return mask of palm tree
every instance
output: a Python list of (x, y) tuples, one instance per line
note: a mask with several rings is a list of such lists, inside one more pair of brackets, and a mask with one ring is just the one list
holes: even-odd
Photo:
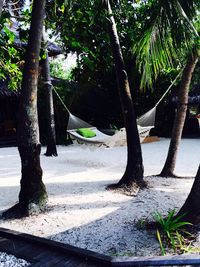
[(192, 223), (196, 225), (200, 223), (200, 208), (199, 204), (200, 194), (200, 164), (194, 181), (194, 182), (191, 190), (185, 202), (179, 211), (177, 215), (177, 216), (182, 215), (184, 215), (184, 220), (185, 220)]
[(1, 17), (3, 6), (4, 0), (0, 0), (0, 17)]
[(39, 58), (41, 43), (43, 25), (45, 6), (46, 0), (34, 0), (33, 3), (31, 24), (27, 49), (21, 89), (21, 94), (19, 118), (18, 133), (18, 148), (21, 159), (21, 170), (22, 174), (21, 181), (21, 187), (19, 195), (19, 202), (3, 214), (4, 217), (18, 217), (27, 216), (36, 211), (40, 211), (44, 209), (47, 201), (47, 195), (45, 187), (42, 181), (42, 170), (40, 164), (40, 158), (41, 146), (39, 140), (37, 105), (37, 90), (38, 78)]
[(42, 71), (44, 82), (45, 97), (46, 117), (46, 133), (47, 145), (47, 149), (45, 155), (48, 156), (57, 156), (56, 140), (55, 127), (54, 113), (53, 98), (52, 88), (50, 72), (49, 59), (47, 48), (45, 46), (45, 42), (43, 37), (44, 48), (43, 46), (45, 57), (42, 61)]
[(186, 64), (184, 68), (181, 81), (180, 86), (178, 93), (178, 104), (175, 118), (172, 131), (170, 144), (167, 157), (163, 168), (159, 176), (164, 177), (177, 177), (174, 173), (175, 165), (178, 152), (178, 148), (180, 143), (183, 129), (187, 110), (188, 104), (188, 98), (189, 88), (191, 81), (193, 72), (198, 61), (198, 55), (197, 51), (194, 51), (194, 53), (190, 53), (187, 60)]
[(127, 141), (127, 165), (124, 173), (120, 181), (116, 184), (109, 185), (106, 189), (120, 189), (130, 194), (134, 195), (138, 192), (139, 188), (146, 186), (143, 177), (144, 172), (142, 154), (135, 113), (132, 99), (130, 91), (129, 83), (126, 71), (119, 40), (116, 26), (114, 18), (109, 0), (105, 0), (104, 3), (104, 7), (108, 15), (108, 26), (112, 52), (115, 64), (116, 76), (117, 80), (118, 88), (124, 119)]
[(197, 7), (200, 5), (198, 1), (185, 0), (187, 1), (177, 0), (172, 1), (166, 0), (162, 0), (158, 1), (154, 1), (151, 7), (152, 13), (151, 21), (149, 21), (143, 36), (137, 48), (139, 66), (142, 73), (142, 85), (148, 84), (150, 86), (152, 85), (153, 79), (152, 77), (156, 78), (161, 69), (165, 68), (168, 65), (173, 65), (174, 61), (178, 59), (180, 63), (185, 65), (179, 90), (178, 97), (178, 107), (172, 132), (172, 136), (166, 161), (163, 169), (161, 172), (160, 176), (174, 176), (174, 171), (177, 154), (186, 115), (188, 99), (188, 92), (193, 72), (198, 60), (198, 55), (197, 50), (195, 47), (195, 40), (198, 34), (193, 25), (192, 20), (197, 14)]

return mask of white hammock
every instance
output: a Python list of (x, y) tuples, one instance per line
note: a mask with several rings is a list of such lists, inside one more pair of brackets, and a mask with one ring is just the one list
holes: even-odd
[[(84, 143), (90, 145), (94, 145), (110, 147), (117, 146), (122, 146), (126, 145), (126, 133), (125, 128), (122, 128), (113, 135), (111, 136), (108, 135), (103, 133), (100, 131), (95, 127), (87, 127), (90, 129), (97, 135), (91, 138), (86, 138), (77, 133), (77, 130), (75, 129), (71, 130), (67, 130), (73, 141), (80, 143)], [(149, 134), (149, 131), (155, 126), (148, 126), (144, 127), (138, 126), (138, 130), (140, 138), (140, 140), (141, 144), (144, 140)]]
[[(97, 145), (104, 145), (109, 147), (112, 146), (121, 146), (126, 145), (126, 133), (125, 128), (120, 129), (120, 130), (113, 135), (111, 136), (105, 134), (100, 131), (95, 127), (94, 127), (88, 123), (77, 117), (72, 114), (66, 106), (53, 86), (54, 91), (61, 102), (69, 114), (69, 117), (67, 129), (68, 134), (72, 137), (73, 140), (77, 140), (80, 143), (92, 144)], [(166, 91), (153, 108), (137, 119), (138, 129), (141, 144), (147, 136), (148, 136), (151, 129), (154, 128), (156, 108), (158, 105), (169, 91), (177, 79), (180, 75), (182, 73), (183, 69), (182, 69), (173, 81)], [(94, 133), (95, 131), (96, 136), (88, 138), (86, 138), (77, 133), (77, 129), (79, 129), (80, 128), (90, 128)], [(49, 81), (45, 82), (49, 84)]]
[[(123, 146), (127, 144), (126, 139), (126, 132), (125, 128), (122, 128), (113, 135), (112, 136), (105, 134), (97, 129), (97, 128), (93, 126), (79, 118), (75, 116), (69, 112), (69, 118), (68, 122), (67, 131), (70, 136), (71, 137), (73, 142), (84, 143), (90, 145), (96, 145), (101, 146), (103, 145), (107, 147), (119, 146)], [(141, 144), (143, 142), (145, 138), (149, 135), (150, 130), (154, 127), (155, 120), (156, 106), (137, 119), (138, 129)], [(96, 136), (88, 138), (81, 136), (76, 130), (80, 128), (86, 128), (91, 129), (94, 133), (95, 131)]]

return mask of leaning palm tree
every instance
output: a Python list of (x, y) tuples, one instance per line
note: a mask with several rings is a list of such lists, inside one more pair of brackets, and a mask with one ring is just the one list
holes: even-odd
[(167, 157), (163, 168), (160, 174), (158, 174), (162, 177), (177, 177), (174, 173), (178, 151), (178, 148), (180, 143), (186, 115), (188, 104), (188, 98), (189, 88), (194, 70), (198, 60), (198, 53), (195, 49), (195, 51), (189, 53), (187, 61), (186, 61), (181, 80), (178, 93), (178, 104), (172, 131), (170, 144)]
[(174, 176), (174, 171), (178, 150), (186, 115), (188, 99), (188, 92), (193, 72), (198, 60), (198, 53), (195, 45), (195, 41), (198, 37), (198, 33), (193, 25), (193, 18), (196, 17), (199, 4), (199, 1), (187, 0), (184, 1), (180, 0), (175, 0), (171, 1), (167, 0), (162, 0), (158, 1), (153, 1), (151, 8), (152, 16), (140, 41), (137, 50), (139, 66), (142, 73), (142, 85), (149, 84), (147, 85), (152, 86), (153, 78), (157, 77), (158, 73), (167, 66), (171, 66), (175, 64), (175, 60), (179, 59), (179, 65), (184, 65), (184, 68), (178, 95), (178, 107), (174, 122), (168, 154), (164, 167), (160, 175), (165, 177)]
[(21, 181), (21, 187), (19, 195), (19, 202), (3, 214), (4, 217), (20, 217), (29, 215), (33, 212), (37, 212), (44, 209), (47, 201), (47, 195), (45, 187), (42, 181), (42, 170), (40, 164), (40, 156), (41, 146), (39, 140), (38, 120), (37, 109), (37, 88), (38, 80), (39, 58), (41, 44), (43, 25), (45, 6), (46, 0), (34, 0), (33, 3), (31, 24), (25, 62), (21, 90), (21, 95), (19, 115), (18, 136), (18, 148), (21, 159), (21, 170), (22, 174)]
[(185, 202), (179, 211), (177, 215), (177, 216), (182, 215), (180, 216), (184, 216), (184, 220), (188, 221), (195, 225), (199, 225), (200, 221), (200, 208), (199, 204), (200, 194), (200, 164), (194, 181), (194, 182), (190, 192)]
[(118, 89), (121, 102), (122, 110), (123, 114), (127, 140), (127, 163), (125, 171), (120, 181), (116, 184), (109, 185), (106, 189), (119, 189), (131, 194), (134, 195), (138, 192), (139, 188), (146, 186), (143, 177), (144, 171), (141, 147), (136, 120), (136, 116), (130, 91), (129, 83), (128, 78), (126, 71), (119, 40), (116, 26), (114, 18), (109, 0), (104, 0), (104, 7), (107, 13), (108, 19), (108, 25), (111, 48), (114, 60), (115, 66)]

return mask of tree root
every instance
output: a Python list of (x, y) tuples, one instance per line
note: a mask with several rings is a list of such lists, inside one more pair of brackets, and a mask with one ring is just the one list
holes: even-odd
[(47, 154), (47, 152), (43, 154), (48, 157), (54, 157), (52, 156), (57, 157), (58, 156), (57, 152), (52, 153), (48, 152)]
[[(183, 176), (180, 176), (173, 173), (165, 174), (160, 173), (160, 174), (153, 175), (153, 176), (163, 178), (171, 178), (184, 179), (187, 177)], [(188, 176), (187, 178), (193, 178), (195, 177), (190, 177)]]
[(46, 205), (38, 205), (34, 203), (29, 203), (31, 204), (24, 206), (26, 205), (20, 205), (22, 204), (18, 203), (16, 204), (7, 210), (3, 211), (2, 215), (1, 213), (1, 218), (6, 219), (18, 219), (26, 217), (33, 215), (37, 215), (45, 211), (46, 209)]
[(164, 173), (166, 172), (162, 172), (159, 174), (155, 176), (157, 176), (165, 178), (180, 178), (182, 177), (178, 176), (175, 174), (171, 172), (168, 172)]
[(138, 193), (140, 189), (146, 188), (147, 184), (143, 181), (144, 182), (132, 182), (128, 184), (122, 183), (124, 184), (115, 183), (117, 184), (111, 184), (106, 187), (106, 190), (111, 190), (116, 192), (121, 193), (128, 196), (136, 196)]
[(3, 211), (2, 215), (0, 216), (4, 219), (19, 219), (25, 217), (29, 216), (28, 215), (28, 214), (27, 210), (23, 209), (21, 205), (18, 202), (17, 204), (13, 206), (7, 210)]

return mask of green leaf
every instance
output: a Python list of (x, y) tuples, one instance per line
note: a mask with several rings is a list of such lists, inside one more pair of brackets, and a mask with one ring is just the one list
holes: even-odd
[(159, 240), (159, 242), (161, 248), (162, 254), (163, 255), (167, 254), (165, 252), (165, 248), (164, 250), (163, 244), (161, 238), (160, 232), (158, 230), (156, 231), (158, 242)]

